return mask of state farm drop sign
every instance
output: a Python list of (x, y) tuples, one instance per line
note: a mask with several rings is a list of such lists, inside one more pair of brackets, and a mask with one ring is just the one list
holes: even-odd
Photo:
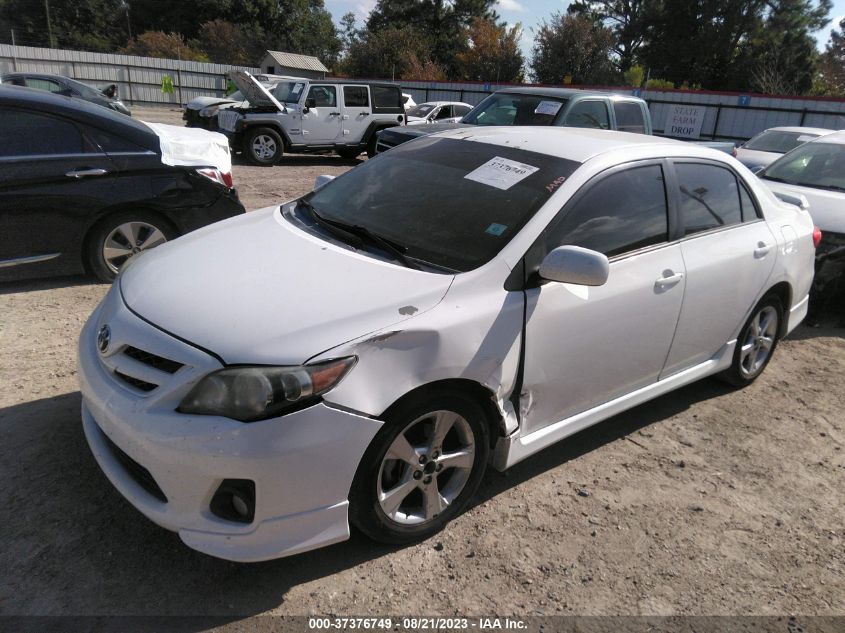
[(664, 134), (671, 137), (694, 138), (698, 139), (706, 111), (706, 107), (701, 106), (679, 105), (670, 106), (664, 130)]

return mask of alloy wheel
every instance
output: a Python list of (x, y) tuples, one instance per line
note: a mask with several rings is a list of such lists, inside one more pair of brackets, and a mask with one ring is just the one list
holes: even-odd
[(273, 158), (277, 151), (277, 145), (275, 140), (268, 135), (260, 134), (255, 136), (252, 142), (252, 151), (256, 159), (261, 160), (268, 160)]
[(476, 454), (475, 437), (468, 421), (453, 411), (441, 410), (426, 414), (410, 422), (392, 442), (381, 463), (377, 480), (377, 499), (382, 512), (392, 521), (404, 526), (421, 525), (433, 521), (460, 495), (470, 478)]
[(154, 247), (166, 242), (167, 238), (161, 230), (155, 226), (146, 222), (138, 221), (131, 221), (120, 224), (109, 233), (103, 243), (102, 256), (107, 266), (113, 273), (117, 273), (121, 265), (136, 254)]
[(778, 328), (778, 314), (776, 309), (769, 305), (760, 310), (751, 321), (745, 333), (740, 352), (740, 370), (743, 376), (751, 377), (757, 374), (768, 360), (775, 342)]

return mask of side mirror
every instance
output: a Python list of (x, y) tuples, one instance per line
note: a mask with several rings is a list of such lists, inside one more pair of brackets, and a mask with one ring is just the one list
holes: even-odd
[(315, 191), (319, 189), (335, 178), (335, 177), (331, 175), (327, 175), (323, 174), (325, 175), (320, 175), (316, 177), (313, 189)]
[(312, 108), (316, 108), (316, 99), (314, 98), (306, 98), (304, 107), (304, 111), (307, 112)]
[(539, 273), (542, 278), (552, 281), (589, 286), (600, 286), (606, 283), (609, 273), (609, 263), (606, 256), (595, 251), (576, 246), (561, 246), (548, 253), (541, 263)]

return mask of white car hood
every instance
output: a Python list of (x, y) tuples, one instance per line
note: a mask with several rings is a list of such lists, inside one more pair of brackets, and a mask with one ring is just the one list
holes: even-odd
[(233, 81), (249, 103), (255, 106), (266, 105), (273, 105), (280, 111), (285, 111), (285, 107), (277, 100), (267, 88), (252, 75), (245, 71), (237, 70), (233, 70), (228, 73), (228, 77)]
[(234, 100), (223, 97), (224, 98), (205, 96), (200, 96), (189, 101), (186, 106), (186, 109), (193, 110), (201, 110), (206, 107), (214, 105), (237, 103)]
[(198, 128), (183, 127), (156, 123), (142, 122), (153, 130), (159, 138), (162, 158), (162, 162), (168, 165), (191, 166), (204, 166), (215, 167), (225, 173), (231, 173), (232, 165), (228, 139), (222, 134)]
[(129, 308), (147, 321), (172, 334), (220, 356), (228, 364), (300, 364), (315, 355), (350, 340), (399, 323), (436, 306), (448, 290), (454, 276), (410, 269), (332, 244), (295, 227), (282, 217), (277, 207), (257, 211), (213, 224), (145, 253), (120, 276), (121, 293)]
[(845, 192), (840, 192), (808, 187), (790, 185), (769, 180), (762, 177), (761, 181), (773, 191), (804, 195), (807, 199), (810, 205), (808, 210), (813, 220), (814, 224), (823, 231), (845, 234)]

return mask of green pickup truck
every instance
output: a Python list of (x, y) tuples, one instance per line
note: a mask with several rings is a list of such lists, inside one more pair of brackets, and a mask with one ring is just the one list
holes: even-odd
[[(376, 152), (382, 152), (409, 140), (444, 130), (475, 126), (559, 126), (604, 129), (646, 134), (652, 134), (653, 130), (649, 110), (645, 101), (634, 96), (572, 89), (528, 87), (522, 88), (515, 87), (498, 91), (485, 98), (457, 123), (432, 124), (415, 126), (399, 126), (385, 129), (378, 133)], [(734, 143), (728, 142), (695, 141), (696, 143), (728, 153), (733, 153)]]

